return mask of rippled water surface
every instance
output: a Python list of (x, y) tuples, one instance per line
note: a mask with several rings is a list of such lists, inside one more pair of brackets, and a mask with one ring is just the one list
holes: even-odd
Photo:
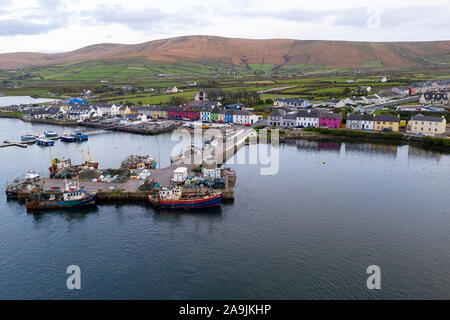
[[(258, 165), (237, 165), (230, 161), (238, 176), (235, 202), (204, 213), (180, 213), (156, 212), (145, 204), (105, 205), (73, 212), (55, 212), (36, 215), (27, 214), (24, 205), (14, 201), (7, 202), (4, 193), (0, 192), (0, 298), (67, 298), (224, 299), (283, 299), (450, 298), (450, 156), (413, 147), (366, 143), (351, 143), (298, 141), (280, 146), (280, 171), (272, 176), (262, 176)], [(53, 148), (32, 147), (25, 149), (14, 147), (0, 149), (0, 181), (2, 185), (30, 169), (47, 174), (51, 156), (57, 154), (69, 156), (76, 162), (82, 161), (79, 149), (89, 149), (102, 167), (118, 167), (124, 156), (130, 153), (145, 151), (160, 157), (162, 166), (168, 165), (171, 148), (176, 144), (169, 135), (141, 136), (122, 133), (92, 135), (87, 142), (80, 145), (57, 142)], [(17, 120), (0, 119), (0, 140), (18, 140), (20, 135), (52, 128), (61, 132), (67, 129), (26, 123)], [(366, 267), (373, 264), (380, 265), (382, 274), (382, 290), (372, 292), (366, 288)], [(80, 265), (82, 275), (82, 290), (70, 292), (66, 286), (66, 267), (72, 264)], [(239, 153), (248, 152), (244, 147)]]

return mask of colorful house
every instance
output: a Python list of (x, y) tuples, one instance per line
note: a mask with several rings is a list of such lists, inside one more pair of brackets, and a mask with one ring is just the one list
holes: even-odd
[(340, 128), (340, 125), (342, 121), (342, 115), (341, 113), (321, 112), (319, 115), (319, 127), (336, 128)]
[(439, 134), (444, 134), (446, 131), (446, 120), (444, 116), (440, 117), (435, 117), (423, 116), (422, 114), (418, 114), (413, 116), (409, 122), (409, 126), (411, 133), (416, 134), (420, 134), (429, 135), (433, 136)]
[(229, 123), (233, 123), (233, 110), (227, 110), (226, 109), (225, 114), (224, 122)]
[(215, 107), (215, 109), (214, 107), (212, 111), (211, 109), (210, 116), (210, 120), (214, 122), (220, 121), (219, 120), (219, 115), (220, 109), (217, 107)]
[(374, 130), (377, 131), (390, 131), (397, 132), (399, 131), (399, 127), (400, 119), (398, 116), (390, 115), (375, 115), (374, 120)]
[(223, 123), (225, 122), (225, 118), (226, 110), (219, 110), (217, 117), (218, 120), (216, 121)]

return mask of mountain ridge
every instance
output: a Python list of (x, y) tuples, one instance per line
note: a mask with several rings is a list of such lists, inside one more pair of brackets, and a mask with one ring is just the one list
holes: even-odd
[(68, 52), (54, 53), (18, 52), (0, 54), (0, 69), (9, 69), (84, 62), (95, 60), (106, 60), (143, 58), (148, 61), (172, 63), (179, 61), (212, 61), (237, 65), (243, 65), (255, 63), (281, 65), (288, 65), (325, 66), (329, 68), (353, 68), (364, 67), (369, 63), (374, 63), (378, 66), (385, 67), (414, 67), (431, 65), (433, 61), (447, 62), (450, 57), (450, 41), (443, 40), (437, 41), (363, 42), (332, 40), (260, 39), (231, 38), (201, 35), (203, 36), (185, 36), (155, 40), (137, 44), (102, 43), (91, 45)]

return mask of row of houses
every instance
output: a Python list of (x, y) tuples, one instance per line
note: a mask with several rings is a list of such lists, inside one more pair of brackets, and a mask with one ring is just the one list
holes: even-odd
[(201, 106), (188, 104), (181, 106), (172, 106), (158, 107), (154, 106), (146, 107), (137, 107), (135, 110), (139, 113), (145, 114), (153, 119), (159, 119), (182, 120), (195, 121), (200, 120), (204, 122), (215, 122), (241, 124), (253, 124), (257, 122), (260, 117), (246, 110), (241, 110), (227, 109), (218, 105), (207, 105)]
[[(275, 110), (268, 118), (268, 122), (269, 126), (293, 127), (315, 127), (340, 128), (342, 123), (342, 114), (316, 110), (304, 110), (288, 113), (282, 110)], [(399, 116), (389, 115), (350, 114), (348, 114), (346, 122), (346, 128), (357, 130), (386, 131), (399, 132), (401, 120)], [(440, 117), (430, 117), (419, 114), (413, 116), (408, 123), (407, 130), (414, 134), (435, 135), (446, 133), (446, 120), (444, 116)]]
[(342, 121), (342, 114), (308, 109), (309, 110), (303, 110), (291, 112), (288, 113), (286, 110), (276, 109), (268, 118), (268, 122), (269, 126), (296, 127), (317, 127), (340, 128)]

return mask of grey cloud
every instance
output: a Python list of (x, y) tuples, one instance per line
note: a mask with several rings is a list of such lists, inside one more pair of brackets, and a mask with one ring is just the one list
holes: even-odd
[(25, 35), (31, 35), (43, 33), (50, 31), (50, 30), (58, 28), (62, 26), (61, 22), (43, 23), (30, 22), (30, 21), (14, 19), (8, 19), (6, 20), (0, 20), (0, 36)]
[(169, 13), (157, 8), (143, 8), (131, 10), (126, 9), (119, 5), (108, 6), (102, 5), (90, 11), (85, 10), (81, 12), (82, 22), (93, 25), (100, 24), (110, 24), (114, 23), (127, 26), (133, 29), (150, 30), (160, 27), (166, 23), (174, 25), (180, 25), (193, 24), (198, 25), (203, 23), (201, 19), (196, 18), (187, 12), (181, 13), (182, 12)]

